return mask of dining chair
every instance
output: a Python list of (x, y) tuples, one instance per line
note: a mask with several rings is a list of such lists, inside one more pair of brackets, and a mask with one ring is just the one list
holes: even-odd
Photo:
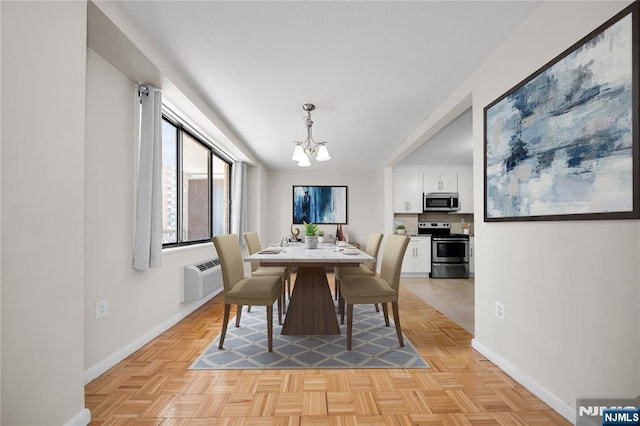
[(267, 318), (268, 351), (272, 353), (273, 329), (273, 303), (277, 301), (279, 323), (282, 324), (281, 290), (282, 283), (278, 276), (245, 277), (241, 250), (237, 234), (227, 234), (213, 237), (213, 242), (219, 258), (223, 275), (224, 299), (224, 313), (222, 329), (218, 348), (222, 350), (227, 328), (231, 305), (237, 305), (236, 328), (239, 324), (243, 305), (266, 306)]
[[(377, 262), (380, 246), (384, 235), (380, 233), (370, 233), (368, 239), (365, 250), (367, 254), (377, 259), (375, 262), (362, 264), (356, 267), (336, 267), (334, 270), (335, 290), (334, 288), (335, 295), (335, 299), (339, 300), (340, 282), (344, 276), (351, 275), (362, 275), (373, 276), (376, 272)], [(378, 311), (377, 304), (375, 309)]]
[(346, 302), (347, 328), (347, 350), (352, 350), (353, 304), (370, 304), (381, 303), (383, 308), (385, 324), (389, 326), (388, 309), (387, 303), (391, 302), (397, 336), (400, 346), (404, 346), (400, 323), (398, 304), (398, 299), (400, 276), (402, 261), (409, 242), (410, 238), (403, 235), (389, 235), (387, 238), (381, 263), (381, 270), (379, 275), (347, 275), (342, 278), (340, 294), (341, 316), (344, 317), (344, 306)]
[[(251, 277), (270, 276), (277, 276), (280, 278), (282, 287), (282, 306), (283, 312), (286, 312), (286, 296), (290, 297), (290, 268), (286, 267), (282, 267), (260, 266), (259, 262), (251, 262)], [(253, 254), (261, 250), (261, 243), (257, 232), (245, 232), (243, 236), (246, 243), (249, 255)]]

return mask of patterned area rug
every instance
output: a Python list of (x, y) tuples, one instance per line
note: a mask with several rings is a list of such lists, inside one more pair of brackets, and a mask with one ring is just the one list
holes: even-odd
[(422, 359), (408, 339), (404, 337), (405, 348), (399, 347), (393, 320), (389, 327), (385, 327), (382, 312), (377, 313), (372, 305), (354, 305), (354, 314), (352, 351), (346, 351), (346, 324), (340, 326), (342, 335), (328, 336), (283, 336), (274, 314), (273, 352), (269, 353), (267, 349), (266, 318), (265, 307), (253, 307), (250, 313), (243, 311), (240, 327), (235, 328), (235, 319), (230, 319), (223, 350), (218, 349), (219, 335), (196, 361), (191, 365), (189, 369), (311, 369), (372, 368), (429, 368), (428, 364)]

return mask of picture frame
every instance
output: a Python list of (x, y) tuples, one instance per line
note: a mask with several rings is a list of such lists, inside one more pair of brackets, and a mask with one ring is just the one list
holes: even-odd
[(301, 224), (304, 222), (318, 224), (348, 224), (348, 186), (308, 185), (292, 185), (293, 200), (292, 207), (293, 224)]
[(640, 87), (639, 50), (639, 2), (634, 2), (484, 108), (484, 222), (505, 221), (627, 219), (640, 219), (639, 91)]

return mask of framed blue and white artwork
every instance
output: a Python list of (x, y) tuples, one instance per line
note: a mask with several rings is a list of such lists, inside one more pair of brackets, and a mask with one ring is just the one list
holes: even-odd
[(318, 224), (347, 224), (347, 186), (293, 186), (293, 224), (301, 224), (304, 222)]
[(640, 219), (639, 94), (639, 3), (635, 2), (496, 100), (484, 108), (485, 221), (564, 220), (597, 219)]

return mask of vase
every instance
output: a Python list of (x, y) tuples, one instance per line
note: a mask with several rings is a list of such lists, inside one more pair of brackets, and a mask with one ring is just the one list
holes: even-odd
[(320, 244), (324, 243), (324, 237), (322, 236), (318, 236), (318, 244)]
[(318, 240), (318, 236), (305, 236), (305, 248), (308, 249), (315, 249), (317, 248)]

